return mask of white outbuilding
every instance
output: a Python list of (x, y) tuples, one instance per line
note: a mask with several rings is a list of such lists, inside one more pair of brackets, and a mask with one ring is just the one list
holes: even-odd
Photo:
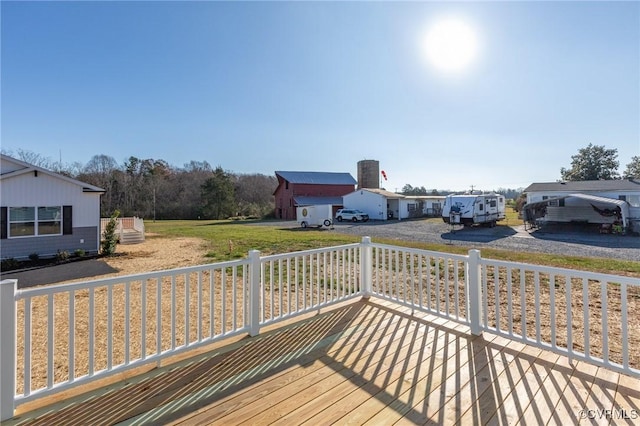
[(367, 213), (372, 220), (387, 220), (394, 219), (399, 220), (411, 218), (430, 216), (438, 217), (441, 213), (444, 196), (408, 196), (387, 191), (383, 189), (369, 188), (361, 188), (342, 197), (344, 208), (357, 209)]

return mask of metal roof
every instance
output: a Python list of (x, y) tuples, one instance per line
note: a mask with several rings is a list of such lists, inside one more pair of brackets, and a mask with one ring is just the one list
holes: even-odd
[(322, 205), (329, 204), (335, 206), (343, 206), (343, 200), (341, 196), (333, 197), (307, 196), (294, 196), (294, 202), (296, 206)]
[(275, 175), (291, 183), (304, 184), (314, 184), (337, 185), (354, 185), (358, 182), (348, 173), (332, 172), (313, 172), (291, 171), (276, 171)]
[(528, 186), (523, 192), (538, 192), (561, 191), (602, 191), (621, 190), (640, 191), (640, 181), (633, 179), (626, 179), (622, 180), (600, 180), (578, 181), (549, 182), (547, 183), (534, 183)]
[(373, 193), (378, 194), (387, 198), (388, 199), (397, 199), (406, 198), (405, 195), (391, 192), (383, 189), (375, 188), (360, 188), (353, 192), (354, 193), (361, 191), (365, 191)]

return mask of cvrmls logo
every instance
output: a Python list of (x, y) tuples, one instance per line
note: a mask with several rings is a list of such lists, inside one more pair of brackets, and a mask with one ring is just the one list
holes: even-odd
[(303, 208), (302, 213), (302, 215), (306, 217), (307, 215), (307, 209), (305, 208)]

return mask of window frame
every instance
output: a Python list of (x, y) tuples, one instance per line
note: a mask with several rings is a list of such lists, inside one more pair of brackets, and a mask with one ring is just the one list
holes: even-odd
[[(64, 227), (63, 223), (64, 213), (64, 209), (62, 205), (55, 206), (7, 206), (7, 239), (15, 239), (26, 238), (60, 236), (64, 234)], [(13, 235), (12, 228), (12, 224), (21, 224), (19, 223), (26, 224), (33, 223), (33, 233), (20, 235)], [(28, 209), (33, 212), (33, 219), (23, 220), (16, 220), (12, 219), (12, 210)], [(54, 227), (57, 222), (58, 229), (56, 233), (44, 233), (40, 231), (41, 227), (44, 231), (46, 224), (53, 224)], [(44, 211), (40, 209), (57, 209), (57, 215), (53, 218), (49, 217), (45, 217)]]

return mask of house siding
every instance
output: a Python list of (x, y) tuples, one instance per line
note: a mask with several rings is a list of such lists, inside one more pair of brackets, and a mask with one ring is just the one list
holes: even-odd
[(22, 259), (34, 253), (44, 257), (54, 255), (59, 251), (73, 251), (81, 249), (88, 253), (95, 253), (99, 251), (100, 197), (104, 191), (102, 189), (2, 155), (1, 162), (0, 199), (2, 210), (10, 211), (10, 207), (59, 207), (63, 209), (63, 225), (61, 231), (64, 235), (50, 235), (19, 237), (12, 238), (7, 231), (8, 221), (3, 221), (2, 246), (0, 257)]
[(36, 254), (42, 258), (55, 256), (58, 251), (67, 251), (71, 254), (78, 249), (84, 250), (88, 254), (94, 254), (98, 252), (99, 248), (99, 228), (95, 227), (74, 227), (71, 235), (44, 236), (2, 239), (2, 259), (13, 258), (20, 260), (27, 259), (30, 254)]

